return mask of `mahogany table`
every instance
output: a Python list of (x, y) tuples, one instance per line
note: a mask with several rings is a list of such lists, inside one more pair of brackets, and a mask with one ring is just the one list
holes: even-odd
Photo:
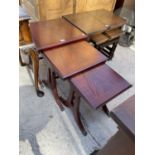
[(36, 48), (36, 52), (33, 52), (33, 61), (36, 62), (34, 66), (35, 79), (36, 83), (36, 87), (38, 88), (39, 77), (38, 72), (39, 68), (39, 64), (38, 55), (43, 52), (43, 50), (51, 49), (56, 47), (61, 46), (65, 44), (70, 44), (68, 43), (75, 42), (81, 40), (86, 40), (87, 38), (88, 37), (79, 30), (67, 22), (66, 20), (62, 19), (56, 19), (54, 20), (42, 21), (36, 22), (32, 22), (30, 23), (30, 27), (32, 38)]
[(62, 17), (66, 19), (66, 20), (78, 28), (86, 34), (90, 35), (93, 34), (101, 32), (106, 32), (104, 31), (110, 30), (121, 27), (123, 25), (126, 23), (126, 20), (120, 17), (115, 15), (111, 12), (107, 11), (103, 9), (102, 10), (98, 10), (86, 12), (74, 14), (66, 15)]
[(47, 50), (43, 52), (43, 55), (47, 61), (48, 61), (52, 68), (49, 72), (50, 77), (49, 78), (51, 82), (52, 92), (61, 110), (63, 110), (63, 106), (62, 103), (66, 105), (65, 102), (62, 101), (62, 97), (59, 97), (58, 92), (57, 94), (56, 77), (55, 75), (58, 75), (60, 78), (65, 79), (69, 78), (84, 71), (102, 63), (106, 63), (104, 62), (108, 59), (106, 57), (99, 52), (87, 42), (85, 41), (77, 41), (79, 42), (69, 44), (59, 47), (53, 49)]

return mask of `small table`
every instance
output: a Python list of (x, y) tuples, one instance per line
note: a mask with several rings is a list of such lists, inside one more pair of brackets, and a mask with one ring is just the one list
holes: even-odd
[(84, 135), (86, 135), (86, 132), (80, 118), (79, 111), (80, 101), (80, 97), (82, 97), (92, 108), (96, 110), (100, 107), (102, 107), (105, 112), (109, 112), (106, 106), (106, 103), (132, 86), (122, 77), (111, 68), (108, 65), (104, 64), (105, 65), (100, 65), (93, 68), (89, 70), (79, 74), (69, 79), (71, 85), (70, 96), (68, 99), (68, 103), (70, 106), (74, 115), (75, 120), (79, 128)]
[(65, 44), (69, 44), (69, 43), (81, 40), (86, 40), (87, 38), (87, 36), (79, 30), (63, 19), (54, 19), (56, 20), (52, 20), (35, 22), (30, 23), (30, 28), (33, 41), (36, 47), (37, 52), (33, 53), (33, 58), (36, 63), (34, 70), (36, 82), (37, 87), (38, 87), (39, 77), (38, 73), (39, 67), (38, 53), (41, 53), (46, 50), (51, 49), (56, 47), (61, 46)]
[(54, 75), (58, 75), (60, 78), (65, 79), (72, 77), (72, 76), (82, 72), (95, 66), (105, 62), (107, 59), (106, 57), (99, 52), (93, 47), (88, 43), (85, 41), (79, 41), (75, 43), (73, 43), (59, 47), (53, 49), (47, 50), (43, 52), (43, 55), (47, 60), (52, 67), (52, 75), (51, 72), (51, 68), (49, 71), (49, 76), (50, 74), (49, 81), (51, 81), (52, 92), (57, 102), (57, 103), (61, 110), (63, 110), (63, 108), (62, 103), (68, 106), (63, 100), (61, 96), (60, 98), (57, 92), (56, 80), (56, 76)]
[(90, 35), (101, 32), (106, 32), (104, 31), (110, 30), (121, 27), (123, 25), (126, 23), (126, 20), (120, 17), (115, 15), (111, 12), (107, 11), (103, 9), (102, 10), (98, 10), (86, 12), (74, 14), (72, 14), (64, 16), (62, 17), (64, 18), (72, 24), (78, 28), (85, 33), (85, 34)]
[(134, 95), (128, 99), (116, 108), (111, 112), (111, 116), (119, 125), (123, 130), (125, 130), (128, 135), (134, 140), (135, 138), (135, 95)]

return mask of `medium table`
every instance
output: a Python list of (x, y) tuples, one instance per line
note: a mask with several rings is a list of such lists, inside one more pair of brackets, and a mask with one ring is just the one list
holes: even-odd
[(106, 57), (99, 52), (87, 42), (85, 41), (77, 41), (79, 42), (69, 44), (59, 47), (53, 49), (47, 50), (43, 52), (43, 55), (45, 58), (49, 63), (49, 81), (51, 81), (51, 84), (52, 92), (57, 102), (57, 103), (61, 110), (63, 110), (64, 109), (62, 104), (64, 104), (67, 106), (68, 106), (64, 100), (58, 95), (56, 83), (56, 75), (62, 79), (67, 79), (88, 69), (95, 67), (95, 66), (105, 62), (107, 59)]
[(107, 11), (103, 9), (102, 10), (98, 10), (86, 12), (74, 14), (66, 15), (62, 17), (72, 24), (78, 28), (83, 32), (88, 35), (92, 35), (92, 34), (104, 32), (108, 30), (108, 31), (117, 28), (122, 27), (126, 22), (126, 20), (120, 17), (115, 15), (111, 12)]

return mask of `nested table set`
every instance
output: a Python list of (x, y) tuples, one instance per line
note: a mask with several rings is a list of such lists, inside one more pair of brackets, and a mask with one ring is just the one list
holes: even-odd
[[(106, 103), (127, 89), (131, 86), (127, 81), (107, 65), (105, 64), (108, 58), (88, 43), (89, 35), (80, 30), (65, 19), (63, 18), (54, 20), (34, 22), (30, 23), (30, 28), (33, 41), (36, 47), (37, 53), (41, 54), (48, 65), (48, 79), (51, 86), (52, 93), (55, 98), (56, 102), (61, 110), (63, 111), (65, 106), (71, 109), (76, 122), (79, 128), (84, 135), (87, 134), (85, 129), (81, 121), (80, 116), (79, 108), (80, 104), (80, 97), (83, 97), (86, 101), (92, 108), (96, 109), (100, 107), (107, 111)], [(70, 90), (68, 98), (66, 100), (58, 94), (56, 79), (60, 78), (64, 80), (68, 80), (70, 84)], [(102, 29), (97, 28), (100, 32), (115, 27), (122, 25), (122, 22), (120, 25), (116, 22), (105, 26), (102, 22)], [(38, 56), (35, 56), (36, 62), (39, 62)], [(99, 24), (94, 22), (93, 24), (97, 26)], [(89, 22), (93, 22), (90, 19)], [(95, 28), (93, 31), (96, 32)], [(112, 23), (112, 18), (110, 21)], [(114, 24), (117, 23), (117, 26)], [(35, 75), (38, 76), (38, 74)]]

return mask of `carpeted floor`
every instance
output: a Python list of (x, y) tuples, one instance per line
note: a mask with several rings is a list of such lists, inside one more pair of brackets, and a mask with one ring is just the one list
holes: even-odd
[[(29, 75), (28, 71), (26, 67), (20, 67), (19, 69), (20, 77), (19, 88), (20, 100), (19, 99), (20, 112), (19, 132), (20, 138), (19, 146), (20, 150), (20, 155), (88, 155), (96, 149), (103, 147), (107, 142), (117, 131), (117, 125), (111, 118), (107, 117), (103, 111), (99, 110), (95, 111), (89, 107), (87, 103), (82, 100), (80, 109), (83, 122), (88, 133), (88, 136), (83, 136), (76, 125), (73, 118), (72, 114), (68, 108), (65, 108), (65, 111), (61, 112), (56, 104), (54, 99), (49, 89), (45, 87), (43, 90), (45, 92), (45, 96), (41, 98), (37, 97), (33, 86), (33, 82)], [(130, 96), (134, 94), (134, 53), (131, 49), (118, 46), (116, 51), (113, 60), (108, 62), (107, 64), (124, 77), (128, 81), (133, 85), (132, 87), (108, 103), (108, 107), (110, 110), (120, 104)], [(61, 93), (66, 97), (69, 87), (68, 83), (66, 81), (65, 83), (58, 79), (58, 83)], [(42, 70), (42, 71), (44, 67), (42, 64)], [(43, 76), (46, 74), (42, 74)]]

